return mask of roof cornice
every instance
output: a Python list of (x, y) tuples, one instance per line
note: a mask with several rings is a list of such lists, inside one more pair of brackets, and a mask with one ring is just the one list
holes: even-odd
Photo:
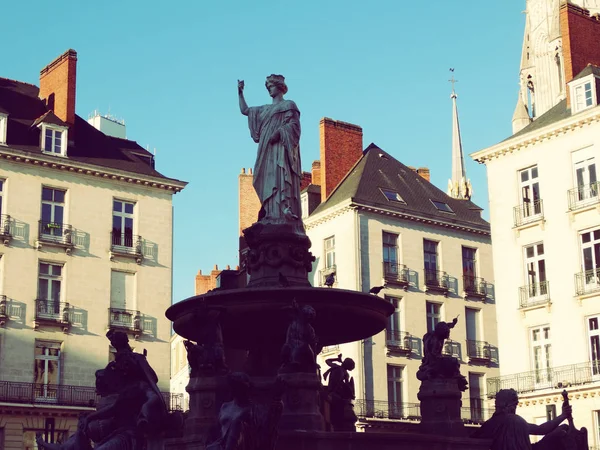
[(69, 160), (68, 157), (50, 156), (41, 154), (33, 156), (0, 144), (0, 161), (4, 160), (17, 163), (35, 165), (53, 170), (66, 171), (83, 175), (91, 176), (113, 181), (117, 181), (134, 184), (151, 188), (162, 189), (176, 193), (182, 190), (188, 183), (183, 181), (146, 175), (90, 164)]
[(522, 149), (540, 142), (545, 141), (584, 127), (593, 123), (600, 122), (600, 107), (596, 106), (588, 111), (578, 113), (572, 116), (546, 126), (538, 130), (516, 137), (508, 139), (488, 148), (469, 154), (474, 160), (480, 163), (485, 163), (488, 161)]
[(322, 224), (351, 210), (358, 210), (415, 222), (472, 233), (485, 236), (491, 236), (491, 231), (475, 227), (470, 227), (463, 224), (452, 223), (425, 217), (416, 215), (413, 213), (404, 213), (400, 212), (358, 203), (349, 198), (349, 200), (330, 209), (326, 210), (314, 217), (310, 217), (304, 222), (307, 230), (311, 229), (318, 225)]

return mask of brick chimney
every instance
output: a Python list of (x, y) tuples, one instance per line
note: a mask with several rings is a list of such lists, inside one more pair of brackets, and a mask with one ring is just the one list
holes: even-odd
[(52, 109), (58, 118), (73, 126), (75, 119), (76, 78), (77, 52), (70, 49), (57, 58), (40, 71), (40, 88), (39, 95), (41, 99), (46, 101), (48, 108)]
[(313, 161), (311, 169), (312, 173), (312, 184), (315, 185), (320, 186), (321, 184), (321, 164), (320, 160), (317, 160)]
[(238, 175), (239, 197), (239, 236), (242, 236), (242, 230), (250, 226), (257, 221), (259, 212), (261, 207), (260, 201), (253, 186), (253, 178), (252, 167), (247, 170), (243, 167), (239, 176)]
[(303, 171), (302, 174), (300, 187), (300, 191), (304, 190), (306, 187), (312, 183), (312, 176), (311, 172), (309, 172)]
[(419, 167), (416, 171), (418, 175), (419, 175), (423, 178), (429, 182), (430, 182), (430, 170), (426, 167)]
[(363, 154), (363, 138), (362, 127), (348, 123), (327, 118), (322, 118), (320, 122), (320, 166), (321, 188), (321, 200), (324, 202)]

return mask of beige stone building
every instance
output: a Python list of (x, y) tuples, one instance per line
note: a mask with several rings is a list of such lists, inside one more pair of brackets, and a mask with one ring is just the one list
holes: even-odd
[(492, 397), (501, 388), (512, 388), (518, 391), (521, 402), (517, 412), (531, 423), (540, 423), (560, 413), (563, 388), (570, 393), (576, 427), (586, 426), (590, 434), (590, 445), (600, 446), (600, 209), (597, 169), (600, 156), (600, 28), (599, 2), (528, 0), (526, 12), (526, 29), (521, 67), (521, 89), (513, 121), (513, 135), (500, 143), (474, 153), (472, 157), (487, 167), (496, 287), (499, 344), (501, 355), (501, 377), (488, 379), (487, 393)]
[(172, 233), (172, 196), (185, 187), (186, 183), (165, 177), (155, 169), (153, 156), (133, 141), (125, 139), (124, 125), (110, 119), (93, 119), (94, 126), (75, 114), (76, 73), (77, 53), (70, 49), (40, 72), (40, 87), (0, 77), (0, 237), (3, 243), (0, 254), (0, 447), (6, 449), (33, 449), (35, 433), (42, 432), (50, 442), (64, 440), (75, 427), (78, 413), (91, 410), (95, 405), (94, 373), (111, 361), (111, 349), (105, 335), (108, 329), (115, 328), (127, 331), (134, 351), (147, 351), (149, 362), (158, 374), (160, 390), (169, 392), (170, 358), (170, 325), (163, 312), (171, 305)]
[[(467, 377), (470, 387), (463, 395), (463, 420), (468, 423), (479, 423), (489, 415), (484, 405), (487, 378), (498, 376), (496, 305), (489, 224), (481, 216), (481, 208), (470, 201), (470, 185), (465, 178), (456, 117), (455, 160), (458, 164), (450, 184), (451, 197), (430, 183), (428, 168), (415, 169), (402, 164), (389, 153), (372, 144), (362, 151), (362, 129), (358, 126), (328, 119), (321, 120), (321, 159), (313, 164), (312, 183), (302, 193), (303, 217), (312, 245), (311, 251), (316, 258), (311, 275), (313, 286), (323, 286), (331, 280), (334, 287), (365, 292), (376, 286), (386, 286), (377, 294), (394, 304), (395, 310), (385, 331), (362, 341), (324, 348), (318, 359), (323, 373), (327, 368), (326, 360), (341, 354), (357, 361), (353, 374), (357, 397), (355, 411), (359, 417), (358, 429), (369, 431), (402, 427), (408, 421), (418, 421), (420, 414), (417, 396), (420, 384), (415, 376), (423, 355), (422, 337), (440, 321), (449, 321), (458, 316), (459, 320), (445, 349), (446, 354), (457, 356), (461, 363), (461, 372)], [(344, 173), (336, 173), (337, 167), (326, 163), (338, 159), (350, 164)]]

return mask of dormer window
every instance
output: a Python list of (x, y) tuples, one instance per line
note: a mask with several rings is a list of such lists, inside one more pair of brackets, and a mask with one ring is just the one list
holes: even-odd
[(41, 148), (43, 152), (57, 155), (66, 156), (67, 134), (67, 128), (52, 125), (42, 124), (42, 133)]
[(589, 107), (593, 106), (592, 87), (592, 82), (590, 81), (578, 86), (574, 87), (575, 97), (575, 107), (576, 111), (580, 111)]
[(600, 70), (594, 66), (589, 66), (583, 70), (581, 74), (574, 78), (570, 83), (570, 91), (572, 112), (575, 114), (597, 105), (598, 103), (598, 85), (600, 82), (600, 77), (597, 75)]
[(6, 144), (7, 124), (7, 115), (5, 114), (0, 113), (0, 145)]

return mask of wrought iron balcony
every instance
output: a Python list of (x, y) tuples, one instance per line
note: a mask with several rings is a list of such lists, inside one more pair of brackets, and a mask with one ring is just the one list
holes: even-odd
[(469, 424), (476, 424), (480, 425), (487, 420), (492, 416), (494, 411), (489, 409), (484, 408), (484, 399), (480, 398), (469, 398), (469, 407), (461, 407), (461, 418), (464, 423)]
[(531, 202), (525, 202), (513, 208), (514, 222), (514, 226), (517, 227), (540, 220), (544, 220), (543, 201), (541, 199)]
[(390, 419), (399, 420), (411, 420), (420, 421), (421, 417), (420, 407), (420, 403), (399, 403), (382, 400), (371, 400), (357, 399), (355, 402), (354, 411), (358, 418)]
[(471, 340), (466, 340), (467, 354), (470, 360), (489, 362), (491, 359), (491, 348), (489, 343), (485, 341)]
[(15, 304), (11, 299), (4, 295), (0, 295), (0, 326), (4, 326), (11, 318), (22, 318), (24, 315), (24, 309), (22, 304)]
[(444, 346), (442, 350), (442, 354), (448, 356), (452, 356), (459, 359), (460, 361), (462, 358), (461, 351), (461, 347), (459, 342), (448, 339), (445, 340)]
[(599, 203), (600, 199), (599, 193), (600, 189), (600, 182), (595, 182), (593, 183), (579, 186), (568, 191), (569, 210), (572, 211), (591, 205)]
[(326, 286), (326, 282), (328, 277), (333, 274), (333, 279), (334, 283), (331, 285), (337, 285), (337, 270), (336, 265), (332, 265), (332, 266), (319, 270), (318, 278), (319, 284), (319, 286)]
[(36, 299), (35, 301), (36, 307), (34, 324), (36, 328), (42, 323), (51, 324), (55, 324), (61, 326), (66, 333), (71, 323), (71, 308), (68, 302), (62, 302), (46, 299)]
[(538, 283), (530, 284), (519, 288), (520, 308), (526, 308), (548, 304), (550, 301), (550, 294), (549, 281), (544, 281)]
[(0, 239), (2, 239), (4, 245), (8, 245), (12, 237), (12, 228), (11, 226), (12, 220), (10, 215), (1, 214), (0, 217)]
[(40, 220), (39, 222), (38, 237), (37, 245), (39, 249), (44, 244), (61, 247), (65, 248), (66, 253), (69, 254), (74, 246), (73, 237), (73, 229), (71, 225), (62, 223), (44, 221)]
[(442, 292), (447, 295), (449, 289), (449, 278), (446, 272), (427, 269), (424, 270), (425, 276), (425, 283), (427, 291), (432, 290)]
[(134, 310), (129, 310), (111, 307), (109, 310), (109, 318), (108, 322), (110, 328), (117, 328), (132, 331), (136, 333), (141, 333), (142, 329), (142, 320), (140, 311)]
[(324, 346), (321, 351), (321, 354), (338, 353), (339, 353), (340, 348), (338, 344), (333, 345), (325, 346)]
[(383, 275), (384, 279), (387, 283), (396, 285), (400, 286), (404, 288), (408, 288), (410, 282), (409, 277), (409, 269), (403, 264), (399, 264), (395, 262), (383, 261)]
[[(88, 386), (53, 385), (4, 381), (0, 381), (0, 402), (36, 405), (34, 404), (51, 404), (77, 407), (94, 408), (99, 398), (94, 387)], [(162, 396), (167, 406), (170, 411), (183, 411), (183, 394), (175, 394), (167, 392), (161, 392)]]
[(400, 331), (386, 330), (386, 346), (389, 352), (393, 353), (397, 353), (407, 355), (412, 353), (412, 344), (414, 337), (407, 332)]
[(600, 360), (595, 360), (577, 364), (548, 368), (491, 378), (487, 378), (487, 394), (490, 398), (494, 397), (499, 390), (512, 388), (519, 393), (524, 393), (547, 389), (563, 389), (570, 386), (577, 386), (600, 381)]
[(470, 297), (474, 297), (484, 299), (488, 296), (487, 282), (483, 278), (467, 275), (463, 275), (463, 287), (466, 295)]
[(586, 294), (600, 291), (600, 266), (598, 268), (582, 272), (575, 274), (575, 278), (576, 292), (577, 295), (584, 295)]
[(141, 264), (143, 260), (143, 240), (142, 236), (129, 234), (130, 233), (123, 233), (112, 231), (111, 234), (111, 248), (110, 255), (111, 261), (116, 256), (131, 257), (135, 259), (136, 263)]

